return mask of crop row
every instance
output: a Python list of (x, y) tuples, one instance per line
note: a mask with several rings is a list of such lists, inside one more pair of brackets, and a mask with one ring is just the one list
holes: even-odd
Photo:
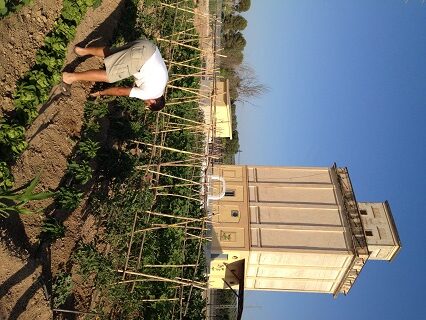
[[(173, 297), (176, 293), (176, 288), (168, 282), (137, 282), (133, 285), (120, 281), (122, 276), (116, 271), (124, 266), (135, 216), (139, 217), (134, 224), (136, 229), (148, 228), (154, 224), (171, 224), (174, 218), (158, 217), (145, 218), (144, 212), (152, 210), (173, 215), (201, 218), (205, 215), (198, 202), (187, 198), (158, 196), (155, 200), (144, 172), (137, 169), (149, 162), (158, 163), (187, 159), (184, 153), (165, 152), (151, 159), (151, 150), (131, 145), (130, 140), (153, 142), (157, 115), (144, 109), (143, 101), (122, 97), (113, 100), (87, 101), (85, 108), (85, 118), (82, 143), (98, 141), (95, 159), (89, 160), (79, 152), (71, 160), (68, 171), (71, 181), (67, 179), (61, 192), (82, 196), (84, 177), (89, 177), (86, 163), (96, 169), (92, 182), (87, 211), (97, 216), (102, 232), (97, 233), (92, 243), (80, 245), (73, 255), (73, 260), (84, 279), (94, 282), (93, 286), (101, 298), (95, 302), (97, 312), (110, 319), (167, 319), (179, 314), (181, 308), (170, 301), (161, 301), (162, 298)], [(153, 232), (135, 234), (129, 254), (129, 267), (133, 270), (146, 271), (150, 274), (171, 279), (178, 277), (205, 282), (203, 263), (199, 258), (199, 240), (187, 240), (184, 230), (177, 228), (167, 228)], [(173, 26), (174, 10), (152, 10), (157, 3), (150, 1), (151, 7), (146, 8), (150, 15), (140, 17), (144, 25), (142, 30), (137, 30), (129, 40), (125, 24), (116, 36), (117, 41), (130, 41), (140, 36), (142, 31), (146, 36), (157, 30), (166, 35), (185, 27), (177, 25)], [(195, 151), (203, 146), (204, 137), (188, 131), (176, 131), (168, 134), (165, 142), (166, 146), (189, 151)], [(186, 319), (202, 319), (205, 305), (201, 292), (197, 290), (191, 293), (184, 291), (184, 301), (191, 300), (191, 307), (188, 311)], [(166, 111), (188, 119), (201, 120), (197, 105), (193, 102), (168, 107)], [(63, 277), (72, 270), (64, 270), (58, 276), (56, 299), (67, 306), (66, 301), (75, 301), (75, 298), (64, 299), (65, 288), (73, 287)], [(162, 172), (192, 180), (197, 174), (192, 167), (171, 167)], [(186, 48), (175, 48), (172, 54), (180, 60), (189, 60), (197, 54), (194, 50)], [(197, 260), (200, 264), (199, 268), (191, 269), (165, 268), (145, 269), (144, 265), (177, 265), (194, 264)], [(176, 186), (169, 192), (188, 197), (195, 193), (193, 188)], [(185, 78), (175, 85), (196, 88), (200, 85), (195, 78)], [(166, 100), (184, 96), (185, 92), (169, 90)], [(174, 66), (170, 73), (186, 73), (185, 67)], [(196, 237), (202, 236), (201, 223), (191, 232)], [(159, 184), (174, 184), (173, 179), (162, 177)], [(165, 54), (169, 50), (159, 44), (161, 52)], [(198, 60), (193, 60), (192, 64), (197, 67), (202, 63)], [(135, 17), (124, 17), (124, 21), (131, 22)], [(146, 303), (144, 299), (154, 299), (159, 301)], [(141, 246), (144, 252), (138, 262)], [(77, 175), (82, 177), (78, 183)]]
[(44, 45), (37, 52), (34, 66), (17, 82), (17, 89), (14, 95), (14, 111), (0, 120), (0, 189), (6, 190), (12, 186), (13, 182), (13, 178), (10, 172), (9, 164), (18, 157), (27, 147), (27, 143), (25, 137), (25, 128), (30, 125), (38, 115), (37, 107), (47, 101), (49, 93), (53, 86), (59, 82), (61, 77), (61, 73), (66, 55), (66, 49), (69, 42), (74, 38), (76, 27), (86, 12), (88, 7), (100, 4), (100, 0), (64, 0), (60, 18), (56, 22), (53, 29), (45, 39)]

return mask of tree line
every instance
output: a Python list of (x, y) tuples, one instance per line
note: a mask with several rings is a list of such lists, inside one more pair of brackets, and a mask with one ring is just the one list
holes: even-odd
[(221, 37), (224, 57), (221, 58), (220, 63), (221, 75), (229, 80), (230, 86), (231, 109), (232, 113), (233, 139), (222, 139), (222, 143), (224, 147), (224, 157), (223, 162), (229, 164), (234, 164), (234, 155), (240, 150), (237, 127), (236, 104), (238, 102), (242, 103), (249, 102), (251, 98), (261, 95), (267, 90), (266, 86), (259, 81), (253, 68), (244, 62), (244, 56), (243, 52), (247, 42), (243, 35), (242, 31), (247, 27), (248, 21), (240, 14), (249, 10), (251, 4), (251, 0), (241, 0), (237, 2), (233, 1), (225, 2), (223, 11)]

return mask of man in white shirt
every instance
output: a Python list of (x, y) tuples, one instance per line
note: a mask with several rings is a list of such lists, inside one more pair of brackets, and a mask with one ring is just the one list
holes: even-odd
[(64, 71), (62, 79), (64, 91), (69, 90), (70, 85), (77, 81), (89, 81), (113, 83), (131, 76), (135, 78), (135, 86), (131, 88), (121, 87), (113, 87), (92, 93), (91, 96), (126, 96), (138, 98), (144, 100), (146, 105), (153, 111), (161, 110), (165, 106), (164, 92), (168, 79), (168, 72), (165, 64), (157, 47), (151, 42), (145, 39), (142, 39), (118, 48), (100, 47), (75, 47), (74, 51), (79, 56), (93, 55), (104, 58), (104, 63), (107, 70), (90, 70), (82, 72), (68, 73)]

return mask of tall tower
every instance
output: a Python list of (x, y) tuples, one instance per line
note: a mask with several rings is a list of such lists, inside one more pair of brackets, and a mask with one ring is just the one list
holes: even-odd
[(340, 293), (347, 294), (358, 276), (367, 260), (392, 260), (400, 248), (400, 242), (390, 208), (388, 203), (357, 203), (347, 168), (335, 167), (276, 167), (254, 166), (216, 166), (213, 174), (224, 178), (225, 186), (215, 185), (216, 189), (225, 188), (224, 197), (212, 203), (212, 241), (209, 284), (211, 288), (234, 288), (256, 290), (276, 290), (329, 293), (336, 296)]

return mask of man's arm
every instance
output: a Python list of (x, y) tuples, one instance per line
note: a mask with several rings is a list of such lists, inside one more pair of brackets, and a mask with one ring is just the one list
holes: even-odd
[(119, 87), (112, 87), (104, 90), (98, 91), (90, 94), (90, 96), (94, 97), (101, 96), (129, 96), (132, 89), (133, 88)]

